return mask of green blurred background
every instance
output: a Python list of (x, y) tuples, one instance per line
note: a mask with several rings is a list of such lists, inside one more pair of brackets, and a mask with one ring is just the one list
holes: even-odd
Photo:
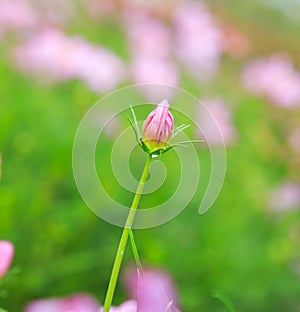
[[(281, 7), (267, 6), (261, 1), (211, 1), (208, 6), (216, 18), (229, 23), (249, 38), (251, 49), (247, 55), (237, 59), (224, 53), (216, 78), (201, 83), (184, 72), (179, 86), (200, 98), (220, 96), (232, 104), (232, 122), (238, 138), (227, 146), (227, 174), (221, 193), (211, 209), (201, 217), (197, 212), (199, 196), (174, 220), (157, 228), (136, 231), (136, 239), (142, 261), (147, 265), (162, 268), (171, 275), (177, 288), (183, 311), (226, 311), (224, 305), (213, 297), (213, 292), (218, 289), (233, 301), (237, 311), (296, 311), (300, 309), (299, 253), (300, 235), (299, 208), (280, 212), (268, 209), (269, 194), (281, 181), (292, 180), (299, 184), (299, 155), (292, 151), (286, 139), (291, 124), (299, 125), (299, 106), (291, 109), (275, 106), (262, 97), (251, 95), (241, 87), (240, 72), (249, 59), (284, 51), (291, 55), (296, 66), (300, 65), (299, 21)], [(11, 311), (21, 311), (30, 300), (52, 296), (61, 296), (84, 291), (103, 301), (121, 229), (103, 221), (89, 210), (78, 193), (72, 173), (72, 145), (77, 127), (84, 114), (104, 93), (93, 93), (83, 82), (76, 80), (49, 84), (18, 71), (12, 64), (10, 52), (17, 40), (16, 34), (10, 33), (1, 39), (0, 130), (0, 149), (2, 156), (2, 175), (0, 185), (0, 238), (12, 241), (16, 248), (13, 267), (18, 269), (18, 273), (5, 281), (5, 291), (0, 299), (0, 305)], [(82, 9), (82, 4), (78, 2), (76, 16), (64, 25), (64, 32), (83, 36), (93, 43), (108, 47), (127, 62), (129, 53), (123, 26), (118, 23), (118, 15), (124, 9), (120, 3), (114, 13), (95, 18)], [(127, 297), (123, 285), (119, 282), (114, 303), (121, 303)], [(134, 262), (128, 247), (122, 269)], [(132, 194), (128, 194), (119, 201), (130, 201)], [(133, 83), (129, 78), (119, 85), (124, 86)], [(299, 5), (291, 1), (290, 8), (299, 9)], [(143, 163), (145, 155), (139, 154), (139, 164)], [(203, 148), (198, 152), (208, 155), (209, 151)], [(107, 149), (114, 143), (107, 138)], [(154, 197), (154, 203), (160, 198)]]

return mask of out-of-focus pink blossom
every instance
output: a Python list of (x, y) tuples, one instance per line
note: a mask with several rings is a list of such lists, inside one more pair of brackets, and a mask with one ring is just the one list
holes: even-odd
[(31, 73), (37, 76), (42, 76), (44, 75), (48, 78), (60, 81), (71, 79), (76, 77), (77, 73), (77, 69), (74, 65), (74, 49), (77, 45), (80, 49), (80, 44), (76, 44), (78, 39), (72, 39), (67, 37), (59, 31), (53, 30), (48, 30), (32, 37), (27, 41), (16, 47), (14, 51), (14, 55), (15, 65), (20, 69), (26, 72)]
[(38, 77), (44, 77), (51, 80), (64, 81), (71, 79), (80, 79), (84, 81), (90, 89), (96, 92), (101, 92), (113, 89), (124, 77), (125, 71), (123, 62), (114, 54), (105, 48), (93, 45), (80, 37), (69, 37), (63, 33), (57, 30), (48, 30), (31, 38), (27, 41), (16, 47), (13, 54), (16, 66), (23, 71), (34, 75)]
[(121, 59), (116, 55), (107, 49), (103, 47), (97, 47), (90, 44), (85, 41), (81, 40), (81, 44), (77, 47), (78, 51), (74, 53), (75, 62), (77, 69), (78, 77), (84, 81), (92, 91), (99, 92), (103, 92), (111, 90), (117, 86), (125, 77), (125, 66)]
[(32, 302), (27, 305), (24, 312), (81, 312), (98, 312), (99, 308), (98, 304), (96, 300), (90, 296), (85, 294), (76, 294), (71, 296), (63, 298), (58, 298), (40, 299)]
[(176, 34), (176, 44), (175, 51), (178, 57), (195, 78), (206, 80), (210, 79), (217, 71), (219, 64), (219, 60), (223, 50), (222, 34), (220, 30), (217, 26), (212, 15), (203, 3), (193, 2), (179, 6), (174, 15), (174, 19)]
[(13, 258), (14, 252), (14, 246), (11, 242), (3, 240), (1, 240), (0, 243), (0, 278), (6, 273), (10, 266)]
[[(179, 312), (177, 299), (171, 279), (167, 274), (159, 270), (152, 270), (148, 269), (143, 272), (138, 274), (136, 270), (131, 269), (127, 271), (126, 278), (126, 282), (129, 293), (134, 300), (129, 300), (116, 307), (115, 305), (110, 308), (110, 312), (175, 312)], [(71, 296), (58, 298), (39, 299), (30, 303), (25, 307), (24, 312), (103, 312), (103, 306), (99, 307), (97, 301), (92, 297), (86, 294), (75, 294)]]
[(4, 33), (10, 31), (17, 33), (26, 34), (30, 29), (31, 33), (35, 29), (41, 29), (48, 25), (54, 26), (52, 25), (63, 24), (67, 20), (74, 16), (75, 9), (74, 2), (70, 0), (66, 0), (62, 1), (58, 0), (38, 1), (30, 0), (0, 0), (0, 33)]
[[(174, 89), (168, 86), (177, 85), (179, 78), (179, 73), (177, 68), (175, 64), (171, 61), (167, 59), (161, 59), (145, 57), (137, 57), (132, 61), (131, 68), (132, 77), (134, 82), (135, 83), (140, 85), (139, 88), (144, 95), (152, 102), (156, 102), (163, 98), (172, 98)], [(148, 86), (142, 84), (153, 84), (160, 85), (160, 88), (152, 88)]]
[[(234, 142), (236, 138), (236, 131), (232, 123), (232, 118), (230, 110), (226, 106), (226, 104), (222, 98), (213, 98), (203, 101), (206, 107), (213, 119), (206, 116), (202, 114), (201, 110), (199, 108), (199, 114), (198, 119), (199, 125), (208, 144), (215, 145), (223, 145), (223, 139), (226, 144), (230, 144)], [(221, 131), (222, 137), (220, 134)]]
[(244, 69), (242, 75), (242, 81), (245, 88), (252, 93), (264, 96), (273, 103), (279, 106), (286, 107), (292, 107), (300, 103), (300, 73), (294, 69), (293, 65), (290, 59), (286, 56), (277, 54), (269, 58), (258, 59), (250, 62)]
[[(149, 83), (167, 85), (177, 85), (179, 78), (178, 68), (172, 60), (172, 46), (170, 29), (158, 19), (145, 13), (144, 11), (131, 12), (126, 11), (124, 14), (124, 24), (128, 39), (129, 49), (132, 57), (131, 64), (131, 72), (134, 83), (139, 84)], [(153, 95), (154, 89), (141, 88), (142, 92), (153, 100), (153, 96), (157, 98), (173, 96), (171, 88), (165, 88), (160, 90), (156, 89), (158, 94)]]
[(37, 21), (36, 13), (33, 7), (29, 1), (23, 0), (0, 0), (0, 31), (3, 32), (14, 30), (22, 30), (26, 28), (34, 26)]
[(127, 34), (129, 45), (130, 50), (132, 55), (142, 56), (146, 57), (161, 58), (167, 57), (170, 55), (172, 47), (171, 38), (171, 34), (170, 29), (165, 26), (161, 21), (151, 16), (147, 15), (143, 13), (137, 13), (127, 12), (127, 14), (124, 14), (125, 24), (125, 29)]
[(138, 57), (133, 60), (132, 67), (132, 73), (134, 82), (138, 84), (147, 83), (153, 83), (171, 85), (176, 85), (178, 82), (178, 71), (176, 66), (171, 61), (164, 59), (160, 59), (148, 57)]
[(178, 304), (173, 284), (169, 276), (165, 273), (159, 270), (149, 270), (149, 269), (139, 273), (136, 270), (132, 269), (127, 272), (126, 277), (126, 282), (129, 293), (132, 298), (136, 299), (137, 303), (137, 311), (146, 312), (163, 312), (168, 311), (173, 312), (178, 311)]
[[(117, 307), (112, 306), (110, 309), (110, 312), (137, 312), (137, 305), (136, 301), (132, 300), (127, 300), (129, 301), (126, 301), (119, 306)], [(103, 307), (100, 307), (99, 312), (103, 312)]]
[(298, 208), (300, 208), (300, 187), (298, 184), (291, 182), (285, 182), (280, 184), (271, 191), (268, 202), (268, 206), (271, 210), (276, 211), (289, 211)]

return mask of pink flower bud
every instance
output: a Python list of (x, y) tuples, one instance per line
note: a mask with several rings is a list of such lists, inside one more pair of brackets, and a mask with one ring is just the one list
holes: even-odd
[(148, 149), (150, 153), (157, 151), (164, 148), (167, 144), (173, 133), (174, 127), (174, 120), (172, 115), (169, 109), (169, 104), (167, 100), (163, 100), (162, 102), (158, 104), (156, 108), (149, 114), (143, 125), (142, 140), (145, 145)]
[(13, 257), (14, 251), (14, 247), (12, 243), (11, 242), (2, 240), (1, 242), (0, 240), (0, 278), (4, 275), (10, 266)]

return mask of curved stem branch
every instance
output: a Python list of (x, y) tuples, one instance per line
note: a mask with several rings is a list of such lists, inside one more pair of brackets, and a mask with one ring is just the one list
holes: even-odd
[(139, 272), (142, 272), (143, 270), (142, 266), (138, 252), (134, 237), (133, 231), (131, 229), (130, 232), (130, 239), (132, 250), (135, 260), (137, 267)]

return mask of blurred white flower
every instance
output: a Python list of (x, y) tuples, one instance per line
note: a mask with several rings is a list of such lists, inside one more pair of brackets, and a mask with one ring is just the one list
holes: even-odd
[(92, 91), (99, 92), (107, 91), (112, 89), (124, 78), (125, 72), (125, 67), (120, 58), (110, 51), (102, 47), (93, 45), (81, 37), (74, 36), (70, 37), (59, 31), (50, 29), (43, 32), (32, 37), (15, 48), (13, 54), (16, 67), (25, 72), (40, 77), (56, 81), (65, 81), (71, 79), (80, 79), (84, 81)]
[(247, 90), (255, 94), (266, 97), (270, 101), (278, 106), (287, 107), (292, 107), (300, 103), (300, 73), (295, 70), (291, 61), (287, 56), (276, 54), (269, 58), (264, 58), (251, 61), (244, 69), (242, 73), (242, 83)]
[(283, 182), (274, 188), (270, 193), (268, 201), (268, 206), (271, 210), (276, 211), (286, 211), (293, 210), (300, 207), (300, 187), (298, 184), (291, 182)]
[(212, 78), (217, 71), (219, 66), (219, 62), (223, 49), (223, 45), (222, 34), (220, 30), (217, 26), (212, 15), (203, 3), (199, 2), (193, 2), (184, 4), (178, 7), (174, 15), (174, 19), (176, 35), (176, 40), (175, 51), (178, 57), (195, 78), (206, 80)]

